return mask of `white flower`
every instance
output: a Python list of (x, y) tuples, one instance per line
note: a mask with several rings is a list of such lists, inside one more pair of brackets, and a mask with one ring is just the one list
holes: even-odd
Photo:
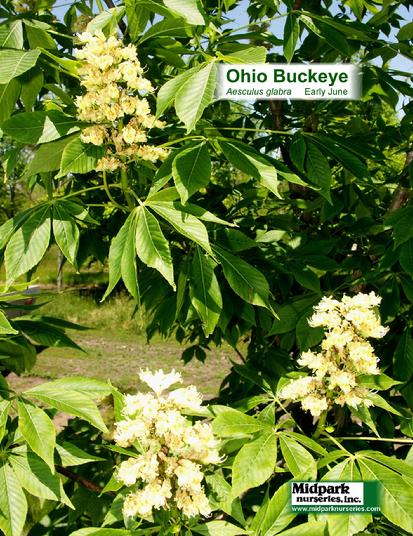
[(148, 369), (144, 370), (146, 371), (141, 371), (139, 374), (140, 379), (145, 383), (158, 395), (171, 386), (177, 383), (182, 383), (182, 378), (181, 374), (177, 372), (173, 369), (170, 373), (164, 373), (162, 369), (157, 370), (156, 372), (152, 372)]
[(168, 400), (172, 402), (176, 406), (180, 409), (184, 409), (197, 410), (202, 406), (202, 398), (200, 394), (195, 386), (189, 386), (189, 387), (177, 389), (169, 393)]

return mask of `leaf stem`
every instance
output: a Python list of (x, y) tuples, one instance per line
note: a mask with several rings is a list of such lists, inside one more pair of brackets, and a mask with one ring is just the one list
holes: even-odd
[(113, 197), (111, 193), (110, 194), (110, 189), (107, 180), (107, 176), (106, 171), (103, 171), (103, 185), (106, 193), (109, 199), (115, 206), (123, 211), (126, 211), (126, 208), (118, 203), (117, 202)]
[(123, 193), (128, 204), (129, 209), (132, 210), (135, 206), (135, 202), (134, 204), (133, 198), (129, 192), (129, 184), (128, 179), (127, 172), (125, 169), (121, 169), (121, 184), (123, 192)]
[(389, 442), (393, 443), (406, 444), (413, 444), (413, 439), (403, 438), (383, 438), (364, 436), (347, 436), (334, 438), (327, 433), (328, 437), (319, 439), (323, 441), (335, 439), (339, 441), (349, 440), (370, 441)]
[(320, 435), (324, 430), (325, 425), (327, 416), (327, 410), (326, 410), (324, 411), (323, 411), (320, 417), (318, 422), (317, 427), (313, 435), (313, 439), (318, 439)]

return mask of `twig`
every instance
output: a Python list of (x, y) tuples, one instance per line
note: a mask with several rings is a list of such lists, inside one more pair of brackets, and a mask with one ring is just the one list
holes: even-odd
[(103, 488), (84, 477), (80, 475), (75, 473), (68, 469), (59, 465), (55, 466), (57, 472), (78, 483), (90, 491), (97, 493), (101, 493), (103, 490)]

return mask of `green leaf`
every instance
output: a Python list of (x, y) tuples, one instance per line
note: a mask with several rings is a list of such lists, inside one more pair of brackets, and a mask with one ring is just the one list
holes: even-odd
[(12, 402), (8, 400), (0, 400), (0, 442), (2, 441), (6, 433), (6, 429), (9, 412), (11, 408)]
[(109, 252), (109, 283), (104, 295), (102, 301), (106, 299), (122, 276), (128, 283), (128, 288), (132, 295), (138, 300), (139, 294), (137, 281), (136, 260), (136, 255), (134, 239), (136, 232), (136, 213), (132, 212), (128, 217), (116, 236), (112, 240)]
[(104, 458), (98, 457), (90, 454), (80, 448), (76, 445), (72, 443), (67, 441), (63, 441), (62, 443), (56, 443), (56, 450), (60, 458), (62, 465), (66, 467), (69, 466), (77, 466), (96, 461), (104, 461)]
[(306, 268), (294, 269), (293, 272), (294, 277), (299, 284), (303, 287), (313, 291), (313, 292), (320, 293), (320, 281), (318, 276), (311, 270), (305, 267)]
[(37, 100), (40, 92), (43, 87), (44, 81), (44, 76), (42, 70), (37, 67), (34, 67), (18, 78), (21, 83), (21, 91), (20, 98), (24, 105), (26, 111), (31, 111)]
[(55, 203), (53, 207), (53, 233), (57, 244), (64, 255), (72, 265), (76, 266), (76, 259), (79, 243), (79, 229), (74, 219), (66, 210), (63, 203)]
[(74, 390), (65, 390), (46, 383), (35, 387), (25, 392), (25, 395), (33, 397), (50, 406), (67, 413), (77, 416), (86, 420), (100, 430), (106, 432), (107, 430), (97, 407), (89, 397), (84, 394)]
[(290, 507), (290, 483), (286, 483), (279, 487), (277, 491), (271, 499), (266, 508), (265, 514), (260, 521), (257, 532), (261, 536), (272, 536), (277, 534), (290, 524), (292, 520), (296, 517), (296, 514), (291, 512)]
[(181, 198), (182, 203), (186, 203), (189, 197), (209, 183), (211, 172), (211, 162), (205, 141), (197, 145), (188, 148), (178, 153), (173, 162), (172, 168), (174, 181)]
[(330, 189), (332, 177), (331, 176), (331, 170), (328, 162), (325, 157), (315, 145), (307, 140), (307, 150), (306, 167), (309, 180), (319, 188), (321, 195), (327, 199), (331, 203)]
[(316, 463), (312, 455), (301, 445), (296, 441), (290, 437), (285, 435), (280, 435), (279, 438), (281, 451), (286, 464), (293, 476), (311, 480), (315, 480), (317, 476), (317, 468)]
[(201, 4), (196, 0), (164, 0), (164, 5), (179, 16), (183, 17), (187, 23), (194, 25), (205, 25), (205, 13), (203, 9)]
[(409, 22), (401, 27), (397, 34), (397, 37), (399, 41), (412, 39), (413, 37), (413, 22)]
[(82, 174), (87, 173), (95, 169), (99, 159), (104, 155), (105, 151), (103, 147), (82, 143), (80, 139), (76, 137), (68, 144), (64, 148), (60, 165), (60, 169), (57, 178), (65, 176), (69, 173), (77, 173)]
[(6, 84), (11, 80), (22, 74), (30, 69), (35, 65), (40, 54), (40, 50), (21, 51), (19, 50), (4, 50), (0, 50), (0, 84)]
[(51, 221), (50, 216), (50, 207), (44, 206), (34, 210), (31, 215), (27, 219), (15, 233), (9, 241), (5, 251), (5, 264), (7, 279), (9, 285), (21, 275), (26, 273), (39, 263), (46, 251), (48, 247), (50, 239)]
[(229, 284), (235, 293), (239, 295), (242, 299), (254, 305), (265, 307), (271, 311), (273, 311), (269, 301), (270, 292), (268, 283), (263, 274), (242, 259), (233, 255), (218, 247), (214, 247), (214, 251), (221, 262), (224, 274)]
[(337, 140), (332, 140), (325, 135), (319, 134), (310, 137), (314, 142), (320, 145), (323, 150), (325, 150), (353, 175), (361, 179), (369, 178), (369, 172), (367, 166), (354, 154), (338, 143)]
[(278, 190), (278, 182), (277, 171), (273, 165), (261, 155), (252, 151), (248, 146), (238, 143), (229, 143), (225, 141), (220, 141), (219, 144), (227, 159), (237, 168), (259, 181), (261, 185), (268, 189), (278, 197), (280, 197)]
[(132, 532), (128, 530), (122, 529), (103, 528), (95, 527), (91, 527), (87, 528), (84, 528), (71, 533), (69, 536), (134, 536), (137, 534), (136, 531)]
[(213, 427), (214, 431), (218, 436), (225, 437), (229, 437), (233, 436), (242, 437), (257, 432), (261, 430), (265, 430), (269, 426), (264, 422), (258, 420), (235, 409), (226, 407), (215, 419), (213, 422)]
[(56, 441), (56, 435), (54, 426), (52, 420), (43, 410), (36, 406), (19, 401), (18, 403), (19, 427), (20, 432), (30, 447), (40, 458), (44, 460), (54, 474), (54, 452)]
[(0, 336), (13, 334), (17, 334), (18, 332), (11, 325), (5, 314), (0, 309)]
[(233, 524), (226, 521), (214, 520), (201, 525), (197, 525), (191, 528), (194, 533), (203, 535), (208, 536), (239, 536), (248, 534), (250, 533), (241, 528)]
[(178, 90), (184, 85), (186, 81), (190, 78), (202, 68), (202, 65), (199, 65), (187, 70), (167, 82), (159, 89), (157, 97), (156, 110), (156, 116), (159, 117), (174, 101)]
[(22, 488), (11, 467), (4, 462), (0, 467), (0, 528), (4, 533), (5, 536), (21, 536), (25, 522), (28, 508), (26, 498)]
[(63, 152), (66, 145), (72, 141), (73, 136), (69, 136), (59, 140), (49, 143), (42, 144), (37, 150), (33, 158), (29, 163), (25, 170), (22, 178), (26, 179), (38, 173), (59, 170)]
[(17, 141), (24, 144), (39, 144), (53, 141), (67, 135), (79, 130), (79, 124), (76, 118), (67, 115), (57, 110), (48, 110), (50, 111), (23, 112), (13, 116), (2, 124), (1, 127), (5, 133)]
[(21, 87), (20, 81), (16, 79), (11, 79), (8, 83), (0, 85), (0, 123), (8, 119), (14, 110), (18, 98), (20, 93)]
[(246, 63), (250, 64), (255, 63), (266, 63), (267, 49), (263, 46), (254, 46), (234, 51), (227, 54), (220, 54), (219, 58), (228, 63)]
[[(325, 522), (319, 521), (310, 521), (296, 526), (281, 532), (276, 533), (280, 536), (325, 536), (326, 532), (326, 526)], [(330, 534), (340, 535), (343, 533), (338, 532), (334, 532)]]
[(23, 28), (21, 20), (17, 20), (7, 24), (3, 23), (0, 27), (0, 48), (23, 49)]
[(385, 218), (385, 223), (393, 227), (394, 233), (395, 244), (395, 248), (402, 244), (411, 238), (413, 238), (413, 207), (405, 207), (389, 213)]
[(277, 439), (272, 429), (261, 433), (255, 440), (244, 445), (235, 457), (232, 467), (232, 496), (237, 497), (247, 490), (259, 486), (268, 480), (273, 473), (277, 457)]
[(146, 204), (167, 221), (175, 228), (177, 232), (188, 238), (202, 247), (206, 251), (212, 255), (212, 251), (210, 246), (207, 229), (199, 219), (192, 215), (176, 209), (173, 202), (155, 202), (151, 201)]
[(385, 390), (389, 389), (395, 385), (402, 383), (398, 381), (391, 378), (382, 372), (381, 374), (363, 374), (358, 376), (357, 380), (359, 384), (370, 389), (381, 390)]
[(413, 513), (411, 507), (413, 499), (413, 487), (396, 472), (370, 459), (362, 458), (358, 458), (361, 472), (363, 480), (376, 480), (380, 481), (382, 492), (380, 508), (383, 515), (397, 526), (401, 527), (409, 533), (413, 533)]
[(217, 64), (214, 62), (210, 62), (203, 65), (201, 69), (190, 77), (178, 90), (176, 94), (175, 103), (176, 112), (179, 118), (185, 125), (188, 133), (193, 130), (196, 124), (201, 117), (204, 110), (213, 100), (217, 77)]
[(214, 263), (202, 253), (197, 246), (193, 259), (191, 271), (190, 288), (190, 295), (192, 304), (200, 317), (206, 338), (213, 332), (219, 319), (222, 308), (222, 297), (218, 281), (214, 273)]
[(182, 19), (173, 18), (169, 18), (160, 21), (152, 25), (144, 34), (139, 40), (139, 44), (141, 44), (149, 39), (158, 38), (162, 36), (178, 37), (182, 37), (187, 38), (191, 33), (191, 29), (189, 25)]
[(40, 458), (35, 453), (28, 452), (17, 453), (10, 456), (9, 461), (19, 482), (24, 489), (31, 494), (42, 499), (59, 501), (65, 504), (71, 508), (74, 508), (71, 502), (64, 491), (60, 476), (51, 472), (49, 466)]
[(57, 49), (56, 43), (52, 37), (48, 32), (43, 29), (29, 23), (29, 21), (25, 21), (26, 34), (28, 39), (30, 48), (33, 49), (41, 48), (46, 49)]
[(399, 261), (402, 268), (411, 276), (413, 275), (413, 239), (409, 239), (409, 240), (403, 243), (400, 248)]
[(125, 9), (122, 5), (121, 7), (113, 7), (104, 11), (103, 11), (93, 18), (88, 24), (86, 30), (92, 34), (98, 30), (103, 30), (108, 31), (109, 34), (113, 33), (117, 30), (118, 20), (124, 15)]
[(393, 357), (394, 371), (396, 378), (402, 381), (409, 381), (413, 374), (413, 340), (409, 328), (406, 328), (400, 338)]
[[(372, 515), (367, 513), (356, 513), (354, 514), (349, 512), (344, 514), (336, 513), (323, 515), (319, 516), (319, 520), (328, 523), (329, 533), (334, 534), (339, 534), (345, 536), (351, 536), (363, 531), (372, 520)], [(323, 480), (327, 482), (332, 481), (346, 481), (344, 482), (361, 481), (361, 476), (359, 471), (353, 460), (345, 460), (335, 466), (323, 476)]]
[(113, 388), (109, 383), (92, 378), (81, 376), (69, 376), (60, 378), (42, 385), (53, 389), (54, 390), (72, 390), (77, 391), (82, 394), (93, 400), (100, 400), (112, 394)]
[(207, 483), (212, 492), (209, 496), (210, 503), (213, 510), (217, 509), (221, 510), (229, 515), (244, 527), (245, 524), (245, 519), (242, 508), (241, 501), (237, 498), (232, 500), (231, 493), (231, 486), (226, 480), (222, 472), (217, 471), (212, 474), (205, 477)]
[(140, 206), (136, 211), (137, 216), (136, 225), (136, 252), (139, 257), (146, 265), (159, 271), (175, 290), (175, 285), (173, 277), (173, 265), (169, 245), (162, 232), (158, 222), (154, 216), (144, 207)]
[(132, 40), (133, 41), (137, 40), (139, 36), (144, 30), (149, 20), (150, 11), (138, 0), (125, 0), (125, 4), (126, 14), (128, 25), (128, 32)]
[(300, 28), (299, 19), (295, 14), (289, 13), (286, 19), (286, 22), (284, 28), (284, 40), (283, 38), (284, 46), (283, 44), (284, 55), (288, 63), (290, 63), (293, 56), (300, 32)]
[(304, 166), (306, 151), (306, 146), (305, 141), (301, 133), (298, 132), (293, 135), (289, 149), (290, 156), (293, 164), (297, 167), (297, 169), (303, 172), (304, 170)]

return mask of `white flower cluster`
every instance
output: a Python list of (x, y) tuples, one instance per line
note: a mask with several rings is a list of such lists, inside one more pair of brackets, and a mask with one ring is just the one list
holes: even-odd
[(362, 374), (379, 374), (378, 359), (371, 344), (365, 339), (370, 338), (382, 338), (389, 330), (381, 325), (377, 309), (382, 298), (372, 292), (368, 294), (360, 293), (352, 297), (344, 296), (341, 301), (328, 297), (322, 298), (309, 322), (310, 326), (328, 328), (319, 352), (307, 351), (302, 354), (298, 361), (301, 366), (309, 369), (312, 373), (292, 381), (282, 388), (279, 394), (280, 398), (299, 401), (303, 409), (309, 411), (314, 417), (318, 417), (334, 403), (342, 406), (346, 404), (353, 407), (361, 405), (369, 406), (373, 404), (367, 397), (370, 391), (359, 384), (358, 376)]
[(137, 57), (136, 47), (130, 44), (125, 47), (121, 41), (112, 35), (107, 39), (101, 30), (97, 30), (93, 35), (87, 32), (80, 34), (79, 39), (84, 46), (75, 51), (76, 58), (83, 61), (83, 65), (78, 69), (82, 85), (87, 89), (86, 93), (76, 99), (79, 120), (95, 123), (82, 131), (81, 138), (83, 142), (100, 146), (106, 144), (109, 153), (98, 162), (97, 170), (114, 171), (122, 167), (127, 159), (141, 159), (153, 162), (164, 159), (168, 153), (164, 148), (147, 144), (147, 129), (154, 127), (163, 127), (164, 123), (155, 119), (151, 113), (147, 99), (140, 96), (140, 93), (153, 92), (153, 86), (143, 75), (143, 70)]
[(146, 394), (126, 395), (123, 411), (124, 420), (115, 424), (114, 440), (121, 447), (135, 447), (138, 453), (120, 464), (115, 477), (125, 485), (133, 488), (124, 503), (123, 510), (126, 517), (140, 516), (145, 518), (151, 515), (154, 509), (177, 507), (188, 517), (199, 515), (208, 516), (211, 511), (202, 483), (204, 475), (201, 467), (211, 464), (218, 464), (221, 460), (218, 450), (218, 443), (209, 424), (198, 421), (194, 424), (183, 413), (200, 410), (202, 399), (195, 386), (165, 391), (173, 385), (182, 381), (181, 375), (174, 371), (166, 375), (162, 370), (153, 373), (147, 370), (140, 373), (140, 377), (154, 392)]

